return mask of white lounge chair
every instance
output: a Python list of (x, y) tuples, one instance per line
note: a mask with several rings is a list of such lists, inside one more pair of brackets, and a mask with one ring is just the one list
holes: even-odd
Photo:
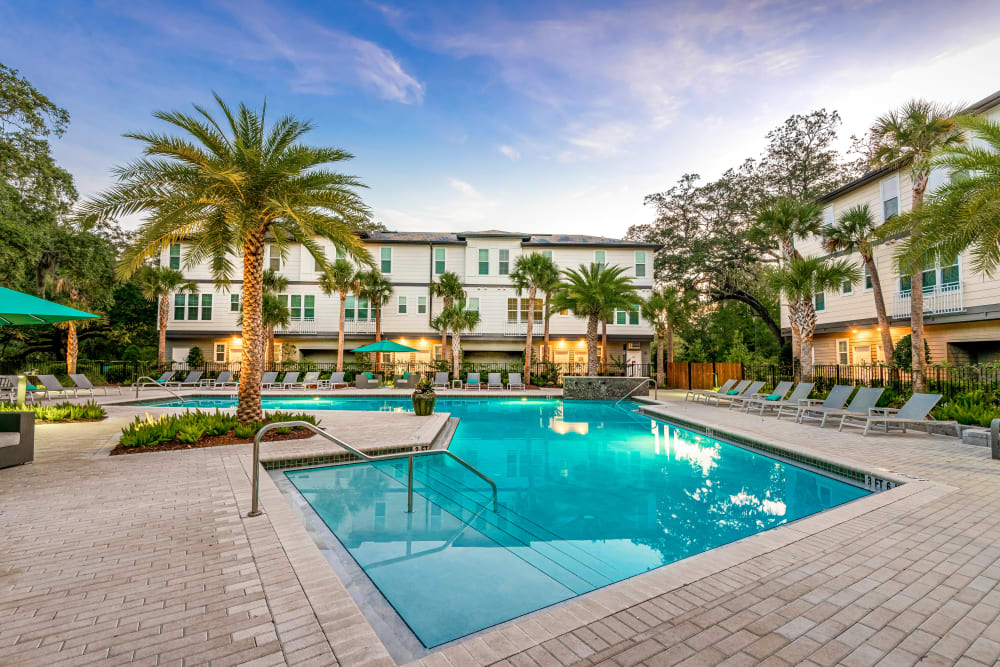
[[(820, 415), (814, 418), (825, 423), (825, 418), (827, 411), (842, 411), (854, 389), (854, 385), (835, 385), (824, 399), (807, 399), (801, 402), (795, 410), (795, 422), (802, 423), (804, 415), (808, 413)], [(779, 409), (778, 419), (782, 417), (783, 410)], [(865, 411), (874, 405), (874, 401), (866, 407)], [(875, 400), (877, 401), (877, 394)]]
[(285, 373), (284, 377), (280, 382), (281, 388), (286, 390), (294, 388), (303, 388), (298, 379), (299, 377), (299, 373), (290, 371)]
[(744, 412), (752, 402), (759, 399), (767, 399), (768, 396), (778, 396), (778, 398), (771, 400), (782, 400), (795, 383), (791, 381), (781, 381), (772, 392), (762, 392), (751, 395), (745, 394), (733, 397), (730, 403), (730, 410), (737, 408), (741, 408)]
[(765, 411), (776, 410), (780, 420), (780, 412), (783, 407), (788, 407), (794, 410), (798, 408), (802, 401), (807, 400), (816, 383), (808, 382), (803, 382), (798, 384), (788, 397), (787, 400), (779, 400), (769, 401), (765, 398), (752, 400), (747, 408), (747, 412), (756, 410), (762, 417)]
[(66, 398), (77, 397), (77, 392), (76, 388), (70, 388), (64, 387), (54, 375), (36, 375), (37, 379), (45, 388), (36, 388), (35, 393), (44, 393), (46, 399), (52, 398), (54, 393), (56, 395), (61, 395)]
[(818, 406), (811, 407), (807, 406), (802, 408), (803, 412), (799, 418), (800, 424), (808, 420), (816, 420), (821, 422), (819, 426), (823, 427), (828, 418), (842, 418), (846, 415), (853, 415), (861, 417), (868, 415), (879, 399), (885, 389), (878, 387), (860, 387), (847, 407), (838, 409), (832, 408), (825, 408)]
[(487, 386), (487, 390), (497, 389), (504, 390), (501, 373), (488, 373)]
[(231, 388), (238, 388), (239, 384), (238, 382), (234, 381), (232, 371), (221, 371), (215, 381), (214, 388), (220, 389)]
[(139, 388), (142, 389), (148, 386), (162, 387), (173, 378), (176, 373), (175, 371), (164, 371), (160, 377), (152, 382), (144, 382), (139, 384)]
[[(715, 390), (693, 389), (689, 389), (685, 395), (685, 400), (692, 400), (697, 402), (698, 398), (708, 394), (713, 394), (717, 392)], [(733, 388), (737, 381), (736, 379), (729, 379), (720, 387), (718, 391), (724, 393)]]
[(433, 387), (436, 388), (449, 389), (449, 372), (436, 372), (434, 378)]
[(320, 371), (313, 371), (306, 373), (301, 383), (302, 387), (306, 389), (311, 386), (319, 388), (319, 379)]
[(118, 386), (105, 385), (95, 386), (90, 381), (84, 374), (69, 374), (69, 377), (76, 386), (79, 396), (79, 392), (89, 391), (91, 396), (96, 396), (95, 391), (102, 390), (105, 395), (109, 395), (109, 390), (116, 390), (120, 396), (122, 393), (122, 388)]
[(957, 421), (928, 421), (927, 417), (932, 409), (942, 399), (942, 394), (928, 394), (916, 393), (899, 409), (883, 408), (871, 408), (868, 414), (863, 416), (846, 414), (842, 416), (839, 431), (845, 426), (864, 427), (863, 435), (867, 435), (873, 427), (881, 427), (887, 434), (891, 428), (899, 428), (905, 433), (908, 426), (935, 424), (945, 424), (954, 426), (956, 436), (961, 436), (961, 428)]
[[(692, 400), (697, 403), (700, 399), (707, 404), (709, 399), (718, 396), (729, 396), (742, 394), (751, 383), (751, 380), (742, 380), (737, 383), (733, 380), (733, 384), (726, 383), (718, 390), (698, 390), (694, 392)], [(731, 395), (730, 392), (736, 392)]]
[(479, 390), (482, 388), (482, 384), (480, 380), (480, 372), (469, 372), (464, 387), (467, 390), (472, 389)]
[(263, 373), (261, 384), (262, 389), (269, 389), (280, 383), (276, 383), (278, 372), (270, 371)]
[(345, 374), (343, 371), (331, 373), (331, 377), (328, 381), (331, 389), (335, 389), (339, 387), (339, 386), (348, 387), (349, 383), (345, 382), (344, 378)]
[(185, 377), (183, 381), (167, 382), (166, 381), (165, 386), (174, 388), (195, 387), (199, 387), (201, 376), (203, 375), (203, 371), (190, 371)]
[(509, 373), (508, 389), (511, 390), (517, 389), (524, 390), (526, 389), (525, 385), (522, 380), (521, 373)]
[[(766, 382), (763, 381), (758, 381), (747, 384), (741, 392), (738, 384), (737, 388), (725, 394), (718, 394), (706, 396), (704, 404), (709, 405), (711, 401), (715, 400), (715, 407), (722, 407), (722, 401), (731, 402), (737, 396), (744, 395), (751, 396), (759, 392)], [(737, 394), (729, 393), (736, 390)]]

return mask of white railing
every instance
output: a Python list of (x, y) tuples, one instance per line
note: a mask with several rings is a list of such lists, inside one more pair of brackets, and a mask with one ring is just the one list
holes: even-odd
[(375, 334), (375, 324), (374, 320), (345, 320), (344, 330), (345, 334)]
[(285, 327), (276, 329), (275, 333), (282, 334), (317, 334), (317, 324), (315, 318), (308, 318), (310, 319), (293, 320)]
[[(923, 289), (923, 310), (925, 314), (943, 314), (960, 312), (964, 311), (963, 300), (963, 292), (961, 283), (946, 284)], [(907, 290), (895, 292), (892, 297), (892, 318), (910, 318), (910, 302), (911, 292)]]
[(479, 323), (473, 330), (464, 332), (460, 335), (463, 337), (476, 336), (482, 336), (484, 332), (482, 323)]
[(527, 322), (518, 322), (506, 321), (504, 324), (503, 334), (506, 336), (525, 336), (527, 332)]

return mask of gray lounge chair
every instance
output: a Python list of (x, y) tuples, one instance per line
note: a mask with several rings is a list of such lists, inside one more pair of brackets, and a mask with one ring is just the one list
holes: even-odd
[(66, 398), (77, 397), (77, 392), (76, 388), (70, 388), (64, 387), (54, 375), (36, 375), (37, 379), (44, 387), (44, 389), (40, 388), (34, 390), (34, 393), (44, 393), (46, 399), (52, 398), (55, 395), (60, 395)]
[(95, 391), (99, 390), (103, 391), (104, 395), (109, 395), (109, 390), (116, 390), (120, 396), (122, 392), (121, 386), (112, 386), (108, 385), (94, 386), (84, 374), (69, 374), (69, 379), (76, 385), (78, 396), (80, 392), (89, 391), (91, 396), (96, 396)]
[(161, 374), (161, 376), (153, 382), (144, 382), (138, 385), (141, 390), (142, 389), (148, 386), (161, 387), (170, 381), (176, 373), (175, 371), (166, 371)]
[(780, 420), (780, 412), (783, 407), (795, 409), (800, 405), (801, 401), (808, 399), (809, 395), (813, 389), (816, 383), (808, 382), (800, 382), (791, 393), (786, 400), (769, 401), (764, 398), (752, 401), (747, 408), (747, 412), (755, 410), (763, 417), (764, 412), (773, 410), (777, 412)]
[(374, 374), (369, 378), (367, 374), (363, 373), (357, 373), (355, 380), (355, 386), (359, 389), (378, 389), (381, 385), (381, 375), (377, 374)]
[[(710, 394), (716, 393), (716, 390), (701, 390), (689, 389), (685, 396), (685, 400), (693, 400), (697, 403), (698, 398)], [(732, 388), (737, 383), (737, 379), (729, 379), (719, 388), (718, 392), (725, 393)]]
[(504, 389), (504, 385), (502, 381), (502, 377), (501, 373), (488, 373), (487, 386), (486, 388), (489, 390), (494, 389)]
[(740, 392), (737, 394), (717, 394), (705, 397), (705, 402), (708, 406), (713, 399), (717, 408), (722, 406), (722, 401), (731, 402), (735, 396), (746, 395), (751, 396), (759, 392), (766, 382), (762, 381), (756, 381), (754, 382), (744, 381), (749, 383), (741, 390), (739, 390), (739, 385), (733, 390)]
[(224, 389), (227, 388), (238, 388), (239, 384), (238, 382), (234, 381), (232, 371), (221, 371), (215, 381), (214, 388)]
[(419, 376), (417, 373), (407, 372), (394, 376), (394, 388), (401, 389), (415, 389), (418, 381), (419, 381)]
[(871, 408), (867, 415), (850, 415), (846, 414), (841, 418), (840, 431), (845, 426), (855, 426), (864, 428), (863, 434), (867, 435), (873, 428), (881, 427), (887, 434), (891, 428), (899, 428), (905, 433), (908, 426), (922, 425), (926, 426), (931, 423), (953, 425), (956, 437), (961, 435), (960, 425), (954, 421), (941, 422), (937, 421), (932, 422), (927, 420), (929, 413), (942, 397), (942, 394), (928, 394), (916, 393), (900, 409), (880, 408)]
[(269, 371), (264, 373), (262, 377), (261, 384), (262, 389), (269, 389), (273, 387), (278, 384), (276, 380), (277, 380), (278, 372)]
[(449, 372), (436, 372), (434, 378), (433, 387), (436, 388), (449, 389)]
[(328, 382), (331, 389), (335, 389), (340, 386), (347, 387), (350, 385), (344, 381), (344, 377), (345, 373), (341, 371), (331, 373), (331, 376)]
[(482, 384), (480, 380), (480, 372), (469, 372), (464, 387), (467, 390), (472, 389), (479, 390), (482, 388)]
[(760, 399), (764, 399), (768, 396), (778, 394), (779, 398), (774, 400), (783, 400), (795, 382), (789, 381), (782, 381), (777, 384), (773, 391), (756, 393), (752, 395), (746, 394), (734, 397), (731, 401), (729, 409), (740, 408), (746, 411), (751, 402)]
[(803, 413), (799, 419), (801, 424), (808, 420), (819, 420), (822, 428), (828, 418), (842, 418), (846, 415), (867, 416), (879, 399), (885, 388), (878, 387), (860, 387), (846, 408), (837, 409), (833, 408), (811, 407), (803, 407)]
[(509, 373), (508, 389), (512, 390), (516, 389), (525, 390), (526, 388), (524, 384), (520, 373)]
[(183, 381), (165, 382), (165, 386), (174, 388), (193, 387), (199, 387), (201, 376), (203, 375), (203, 371), (190, 371), (185, 377)]
[[(796, 423), (802, 423), (808, 413), (810, 419), (815, 419), (821, 421), (821, 427), (825, 422), (825, 418), (828, 411), (842, 411), (854, 389), (854, 385), (835, 385), (824, 399), (808, 399), (801, 401), (799, 406), (796, 410), (795, 419)], [(777, 418), (781, 418), (782, 411), (780, 410)]]
[(301, 383), (302, 388), (306, 389), (311, 386), (312, 386), (318, 389), (319, 387), (319, 379), (320, 371), (313, 371), (306, 373)]
[(16, 376), (0, 375), (0, 401), (5, 401), (14, 402), (16, 399), (16, 387), (17, 383)]
[(286, 372), (280, 383), (282, 389), (303, 388), (302, 383), (299, 382), (299, 372)]

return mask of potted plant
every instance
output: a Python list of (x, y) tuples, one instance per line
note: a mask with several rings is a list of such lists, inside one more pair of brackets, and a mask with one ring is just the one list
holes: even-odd
[(433, 414), (436, 399), (436, 395), (430, 377), (423, 377), (417, 384), (412, 396), (412, 402), (415, 414), (418, 416), (428, 416)]

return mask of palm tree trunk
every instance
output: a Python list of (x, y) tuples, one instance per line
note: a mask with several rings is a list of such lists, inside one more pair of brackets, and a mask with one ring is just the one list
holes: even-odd
[(549, 347), (550, 343), (550, 316), (549, 312), (550, 300), (551, 295), (547, 292), (545, 296), (544, 313), (544, 344), (542, 354), (542, 358), (543, 362), (548, 362), (550, 357), (550, 351)]
[(526, 344), (525, 355), (524, 378), (524, 385), (530, 384), (530, 372), (532, 357), (532, 346), (533, 328), (534, 302), (536, 294), (536, 288), (530, 287), (528, 295), (529, 306), (528, 311), (528, 318), (526, 326)]
[(657, 332), (657, 386), (664, 386), (664, 336), (665, 332), (662, 329)]
[(66, 357), (67, 369), (67, 373), (76, 373), (77, 368), (78, 348), (78, 340), (75, 322), (68, 320), (67, 327), (67, 353)]
[(273, 327), (267, 327), (268, 350), (267, 355), (267, 361), (269, 364), (273, 364), (279, 360), (276, 357), (275, 333)]
[[(377, 342), (381, 341), (381, 306), (375, 307), (375, 341)], [(381, 352), (376, 352), (375, 361), (375, 371), (379, 372), (381, 368)]]
[(884, 298), (877, 269), (873, 259), (866, 259), (865, 262), (868, 267), (873, 289), (878, 325), (880, 329), (885, 359), (888, 361), (892, 359), (894, 345), (892, 341), (891, 332), (887, 316)]
[(815, 309), (811, 307), (807, 307), (799, 309), (798, 323), (801, 334), (801, 348), (802, 356), (800, 360), (800, 367), (802, 380), (811, 382), (813, 374), (813, 363), (812, 359), (813, 339), (816, 323), (816, 316)]
[(605, 374), (607, 371), (607, 320), (602, 318), (601, 323), (601, 365)]
[(670, 364), (674, 362), (674, 328), (672, 322), (668, 320), (666, 329), (667, 343), (667, 360)]
[[(912, 388), (914, 393), (922, 393), (926, 391), (926, 372), (924, 319), (923, 304), (923, 265), (913, 267), (911, 274), (911, 314)], [(912, 191), (912, 210), (916, 210), (922, 204), (927, 178), (914, 179)], [(917, 234), (915, 229), (912, 240), (916, 241)]]
[(243, 248), (243, 302), (242, 335), (244, 347), (241, 363), (238, 396), (237, 416), (240, 422), (263, 421), (264, 415), (261, 405), (261, 376), (263, 364), (264, 335), (261, 317), (262, 313), (262, 284), (264, 247), (263, 242), (265, 230), (261, 229), (247, 240)]
[(593, 376), (597, 374), (597, 364), (598, 360), (597, 351), (598, 325), (598, 316), (592, 315), (588, 318), (587, 333), (587, 338), (588, 358), (587, 363), (588, 371), (588, 375)]
[(168, 295), (164, 294), (159, 297), (158, 310), (159, 327), (158, 338), (158, 355), (157, 359), (159, 367), (165, 367), (165, 361), (166, 333), (169, 313), (169, 308)]
[(345, 319), (346, 317), (346, 294), (341, 291), (340, 298), (340, 307), (338, 331), (338, 343), (337, 366), (337, 372), (343, 371), (343, 360)]
[(798, 325), (793, 322), (790, 324), (791, 332), (793, 365), (795, 360), (801, 359), (801, 334)]
[[(443, 327), (441, 334), (442, 358), (446, 363), (450, 360), (449, 358), (448, 341), (447, 343), (448, 335), (448, 331), (446, 327)], [(450, 306), (450, 298), (445, 297), (443, 301), (443, 310), (447, 310)]]
[(453, 377), (454, 379), (458, 379), (460, 375), (460, 333), (457, 331), (452, 333), (452, 355)]

